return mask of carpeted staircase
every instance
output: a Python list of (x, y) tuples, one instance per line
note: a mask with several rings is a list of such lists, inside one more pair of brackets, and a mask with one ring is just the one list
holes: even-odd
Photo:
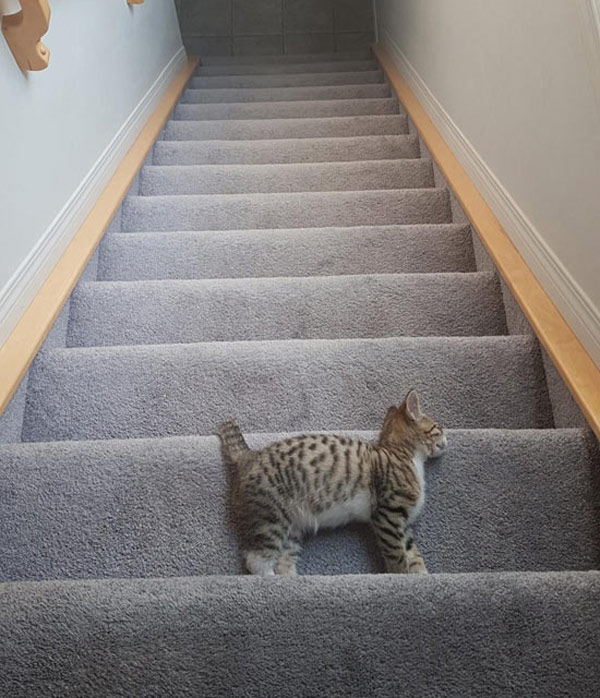
[[(0, 651), (0, 695), (7, 698), (311, 696), (583, 696), (597, 695), (600, 679), (600, 572), (600, 496), (598, 451), (588, 430), (555, 427), (539, 345), (531, 335), (509, 335), (500, 284), (494, 271), (478, 271), (469, 226), (453, 220), (451, 200), (371, 55), (342, 55), (206, 60), (192, 80), (100, 249), (96, 280), (81, 281), (71, 297), (66, 348), (43, 348), (29, 372), (20, 443), (0, 444)], [(427, 468), (428, 500), (416, 533), (431, 576), (384, 576), (369, 529), (359, 527), (322, 534), (306, 544), (298, 579), (262, 579), (243, 576), (226, 506), (226, 484), (213, 427), (226, 418), (236, 418), (255, 447), (297, 431), (351, 431), (371, 440), (390, 404), (399, 402), (410, 387), (419, 389), (425, 408), (449, 430), (449, 452)]]

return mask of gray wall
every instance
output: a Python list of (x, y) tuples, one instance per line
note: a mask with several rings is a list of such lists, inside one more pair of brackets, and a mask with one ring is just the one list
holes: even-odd
[(359, 50), (367, 47), (374, 41), (372, 0), (176, 0), (182, 35), (188, 52), (195, 55), (232, 55), (333, 52)]

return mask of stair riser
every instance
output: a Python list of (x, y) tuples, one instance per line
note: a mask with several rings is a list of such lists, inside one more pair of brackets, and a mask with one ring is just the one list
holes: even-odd
[(339, 52), (315, 54), (311, 53), (303, 54), (265, 55), (255, 56), (251, 55), (219, 56), (202, 56), (200, 70), (207, 66), (216, 66), (271, 65), (317, 64), (325, 62), (336, 62), (342, 65), (347, 62), (373, 60), (373, 54), (368, 50), (363, 51)]
[(397, 101), (391, 98), (379, 98), (377, 99), (350, 99), (303, 101), (271, 102), (220, 104), (179, 104), (174, 111), (174, 119), (185, 120), (232, 120), (306, 118), (399, 114), (400, 110)]
[[(251, 342), (56, 350), (39, 355), (30, 373), (23, 433), (24, 441), (101, 439), (212, 433), (216, 424), (235, 415), (246, 431), (349, 429), (378, 429), (387, 406), (399, 403), (411, 386), (417, 388), (428, 411), (447, 428), (544, 428), (553, 426), (539, 351), (532, 338), (406, 338), (378, 340)], [(507, 381), (507, 375), (520, 376), (518, 381)]]
[(315, 86), (353, 85), (383, 82), (383, 72), (379, 70), (361, 70), (357, 71), (315, 72), (291, 74), (208, 76), (192, 78), (189, 84), (190, 89), (241, 88), (269, 88)]
[[(0, 448), (0, 489), (11, 493), (11, 508), (0, 509), (4, 552), (0, 565), (0, 581), (40, 578), (162, 577), (208, 575), (235, 575), (242, 572), (238, 546), (228, 515), (225, 471), (216, 437), (186, 437), (152, 441), (140, 440)], [(594, 452), (582, 432), (567, 430), (545, 434), (537, 432), (448, 432), (450, 448), (443, 458), (426, 464), (427, 502), (414, 534), (431, 573), (472, 571), (590, 569), (600, 564), (600, 543), (597, 536), (599, 501), (589, 497), (589, 484), (594, 478)], [(301, 556), (300, 571), (304, 574), (347, 574), (382, 572), (381, 561), (371, 532), (366, 527), (322, 532), (315, 538), (309, 536)], [(290, 434), (247, 435), (252, 448), (261, 448)], [(29, 541), (44, 540), (45, 555), (37, 556)], [(351, 438), (373, 441), (376, 433), (350, 433)]]
[(248, 164), (272, 164), (334, 162), (368, 160), (418, 158), (420, 154), (418, 139), (412, 136), (382, 136), (378, 137), (354, 137), (323, 139), (284, 139), (280, 140), (231, 142), (227, 141), (187, 141), (183, 142), (169, 141), (157, 142), (154, 147), (153, 165)]
[(408, 123), (405, 115), (385, 115), (381, 116), (371, 116), (320, 118), (256, 120), (206, 121), (169, 121), (163, 133), (163, 140), (211, 140), (215, 139), (242, 140), (287, 139), (306, 138), (391, 135), (402, 135), (408, 133)]
[(237, 281), (177, 282), (139, 282), (132, 284), (98, 282), (80, 285), (71, 299), (68, 346), (89, 346), (250, 340), (409, 336), (451, 336), (494, 335), (507, 333), (499, 285), (493, 274), (458, 275), (413, 275), (331, 277), (312, 279), (245, 279)]
[(305, 164), (205, 166), (183, 166), (145, 167), (141, 172), (139, 194), (151, 196), (193, 194), (237, 194), (246, 193), (351, 191), (368, 190), (432, 188), (435, 184), (432, 165), (429, 160), (419, 159), (395, 160), (341, 163)]
[(147, 233), (122, 235), (114, 234), (105, 236), (100, 249), (97, 278), (105, 280), (234, 278), (259, 277), (295, 277), (370, 273), (374, 269), (386, 273), (467, 272), (475, 270), (470, 229), (452, 225), (442, 226), (337, 228), (199, 233)]
[(225, 230), (273, 228), (416, 224), (421, 223), (451, 223), (451, 213), (448, 191), (424, 189), (387, 192), (347, 192), (233, 195), (196, 197), (190, 196), (166, 197), (128, 197), (123, 203), (122, 228), (123, 232), (185, 230)]
[(374, 99), (391, 97), (391, 91), (388, 84), (363, 84), (357, 85), (289, 87), (232, 89), (228, 88), (210, 89), (188, 89), (183, 93), (180, 103), (185, 104), (208, 104), (284, 102), (293, 101), (346, 100)]
[(248, 75), (289, 74), (323, 73), (367, 71), (371, 72), (380, 68), (375, 60), (359, 60), (357, 61), (338, 61), (303, 63), (281, 63), (237, 65), (222, 65), (200, 66), (196, 71), (195, 76), (215, 76)]
[(600, 573), (559, 574), (447, 575), (416, 578), (411, 575), (330, 577), (258, 580), (245, 577), (136, 580), (7, 585), (0, 599), (0, 654), (4, 659), (0, 690), (12, 698), (81, 698), (191, 696), (262, 698), (268, 696), (341, 698), (372, 695), (382, 698), (398, 697), (400, 685), (414, 698), (441, 696), (445, 698), (516, 696), (588, 698), (596, 694), (600, 675), (598, 659)]

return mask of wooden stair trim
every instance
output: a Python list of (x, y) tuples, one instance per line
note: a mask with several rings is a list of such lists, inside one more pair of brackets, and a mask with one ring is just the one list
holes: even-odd
[(0, 416), (4, 411), (91, 257), (115, 213), (126, 195), (132, 182), (177, 102), (185, 86), (198, 64), (198, 58), (188, 58), (167, 87), (158, 104), (98, 198), (94, 206), (13, 330), (0, 349)]
[(373, 49), (394, 91), (468, 217), (470, 222), (534, 331), (594, 432), (600, 439), (600, 371), (525, 262), (506, 232), (432, 122), (424, 109), (406, 82), (390, 55), (379, 43)]

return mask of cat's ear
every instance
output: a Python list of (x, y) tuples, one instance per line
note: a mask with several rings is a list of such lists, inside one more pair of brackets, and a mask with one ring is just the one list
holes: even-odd
[(412, 420), (416, 422), (421, 420), (422, 414), (420, 406), (419, 399), (417, 392), (413, 389), (411, 389), (406, 396), (403, 404), (404, 404), (407, 416)]

